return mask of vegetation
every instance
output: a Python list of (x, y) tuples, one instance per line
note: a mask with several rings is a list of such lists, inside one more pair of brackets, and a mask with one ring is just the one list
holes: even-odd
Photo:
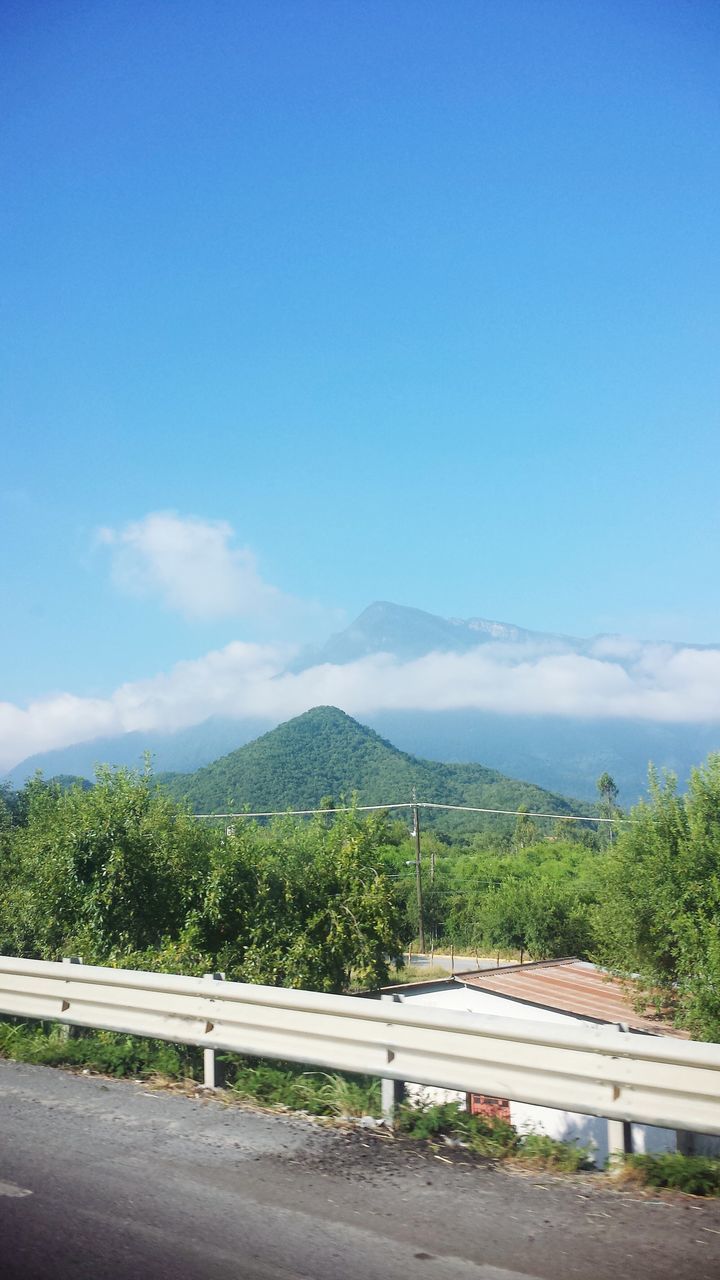
[(425, 982), (448, 979), (450, 975), (444, 967), (429, 964), (421, 966), (409, 964), (400, 964), (391, 968), (388, 977), (388, 985), (399, 985), (421, 981)]
[[(438, 844), (434, 851), (435, 874), (431, 884), (426, 875), (424, 911), (426, 924), (434, 937), (438, 949), (453, 944), (456, 949), (478, 954), (517, 953), (535, 959), (572, 955), (588, 958), (593, 948), (592, 911), (600, 890), (603, 850), (554, 836), (514, 852), (511, 837), (506, 845), (487, 846), (481, 839), (464, 846)], [(414, 866), (406, 866), (412, 847), (404, 830), (396, 846), (387, 851), (387, 867), (395, 877), (411, 927), (416, 930), (417, 914)], [(435, 836), (429, 835), (424, 842), (431, 847)]]
[(155, 785), (151, 777), (104, 769), (91, 790), (30, 782), (12, 812), (6, 807), (0, 838), (0, 949), (13, 954), (51, 959), (78, 953), (86, 962), (192, 973), (223, 970), (229, 978), (329, 991), (346, 989), (352, 973), (365, 986), (385, 981), (389, 962), (400, 953), (404, 939), (402, 913), (396, 890), (381, 866), (386, 823), (381, 814), (364, 818), (353, 812), (302, 824), (285, 818), (265, 828), (249, 822), (235, 830), (208, 830)]
[(67, 1036), (67, 1028), (54, 1024), (35, 1023), (30, 1026), (12, 1021), (0, 1021), (0, 1057), (49, 1066), (66, 1066), (118, 1077), (136, 1077), (164, 1076), (174, 1079), (195, 1079), (203, 1061), (201, 1051), (194, 1048), (107, 1031), (87, 1032), (76, 1038)]
[(341, 1118), (369, 1115), (380, 1117), (380, 1083), (377, 1079), (341, 1073), (327, 1073), (305, 1068), (296, 1064), (246, 1062), (242, 1060), (229, 1071), (229, 1087), (238, 1098), (269, 1107), (296, 1110), (319, 1116), (325, 1115)]
[(430, 1104), (418, 1107), (405, 1105), (399, 1110), (397, 1125), (399, 1132), (413, 1139), (434, 1142), (459, 1143), (477, 1155), (499, 1159), (512, 1159), (529, 1163), (538, 1168), (552, 1169), (561, 1172), (575, 1172), (592, 1166), (591, 1150), (574, 1142), (561, 1142), (539, 1134), (520, 1134), (512, 1124), (500, 1118), (472, 1115), (456, 1102), (440, 1104)]
[[(149, 775), (101, 769), (92, 788), (31, 780), (20, 793), (0, 792), (0, 948), (10, 953), (52, 959), (75, 953), (89, 962), (198, 974), (221, 969), (230, 978), (331, 992), (377, 986), (388, 980), (391, 966), (418, 932), (415, 844), (405, 820), (386, 813), (320, 813), (309, 821), (285, 816), (266, 824), (242, 818), (229, 827), (201, 823)], [(437, 945), (477, 954), (513, 953), (536, 960), (571, 955), (598, 961), (633, 983), (639, 999), (701, 1038), (720, 1040), (720, 755), (694, 771), (687, 795), (678, 795), (674, 780), (651, 777), (650, 799), (634, 809), (613, 840), (561, 815), (543, 827), (523, 811), (511, 828), (471, 835), (421, 828), (424, 934)], [(331, 729), (359, 746), (358, 770), (369, 755), (411, 761), (340, 713), (327, 711)], [(608, 804), (615, 805), (612, 779), (604, 775), (597, 785)], [(304, 735), (312, 715), (284, 728)], [(254, 747), (287, 739), (270, 735)]]
[(604, 818), (611, 819), (616, 815), (618, 811), (617, 800), (619, 792), (616, 783), (609, 773), (606, 770), (597, 781), (597, 790), (601, 798), (601, 813)]
[[(76, 1038), (68, 1038), (64, 1029), (52, 1024), (47, 1031), (44, 1025), (0, 1021), (0, 1057), (42, 1065), (72, 1067), (111, 1076), (189, 1082), (202, 1079), (202, 1050), (106, 1031), (84, 1032)], [(228, 1091), (237, 1098), (267, 1107), (304, 1111), (313, 1115), (341, 1116), (380, 1115), (380, 1084), (378, 1080), (348, 1073), (325, 1073), (301, 1065), (245, 1058), (225, 1054), (218, 1056), (218, 1065)]]
[(669, 1188), (698, 1196), (720, 1196), (720, 1159), (700, 1156), (687, 1156), (677, 1153), (628, 1155), (624, 1159), (624, 1180), (639, 1182), (644, 1185), (659, 1188)]
[(720, 1041), (720, 755), (713, 755), (702, 768), (693, 770), (687, 794), (679, 796), (673, 776), (662, 781), (651, 772), (651, 798), (631, 811), (631, 819), (606, 859), (602, 884), (593, 918), (597, 956), (618, 974), (639, 977), (647, 1002), (670, 1013), (698, 1038)]
[[(340, 803), (355, 794), (362, 804), (381, 804), (410, 797), (414, 786), (424, 800), (454, 804), (516, 809), (523, 804), (529, 809), (561, 814), (579, 810), (566, 799), (528, 783), (517, 781), (477, 764), (446, 764), (420, 759), (400, 751), (335, 707), (318, 707), (288, 722), (194, 773), (160, 776), (172, 796), (188, 801), (195, 812), (262, 811), (318, 807), (330, 795)], [(442, 815), (445, 828), (458, 830), (468, 826), (468, 817)], [(512, 821), (503, 820), (497, 826), (512, 829)], [(580, 812), (591, 812), (591, 806), (580, 806)]]

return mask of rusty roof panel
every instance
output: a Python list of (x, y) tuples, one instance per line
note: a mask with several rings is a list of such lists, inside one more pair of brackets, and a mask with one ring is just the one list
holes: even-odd
[(555, 960), (516, 966), (509, 966), (487, 971), (456, 974), (455, 978), (470, 988), (483, 990), (539, 1007), (605, 1023), (623, 1023), (636, 1030), (688, 1039), (687, 1034), (657, 1017), (636, 1013), (625, 985), (603, 971), (583, 962), (568, 960)]

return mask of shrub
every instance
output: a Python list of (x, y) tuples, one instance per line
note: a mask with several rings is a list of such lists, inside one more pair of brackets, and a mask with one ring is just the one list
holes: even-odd
[(529, 1163), (536, 1167), (561, 1172), (574, 1172), (592, 1167), (593, 1163), (589, 1147), (582, 1146), (575, 1142), (558, 1141), (541, 1134), (531, 1133), (521, 1136), (512, 1124), (500, 1118), (469, 1114), (458, 1101), (441, 1104), (416, 1107), (405, 1106), (400, 1109), (398, 1117), (398, 1129), (408, 1137), (429, 1141), (447, 1139), (458, 1141), (475, 1154), (497, 1159), (512, 1159)]
[(30, 1026), (1, 1022), (0, 1027), (0, 1056), (35, 1064), (83, 1068), (115, 1077), (163, 1075), (175, 1078), (196, 1078), (200, 1069), (200, 1051), (160, 1041), (106, 1031), (84, 1032), (76, 1038), (67, 1038), (64, 1030), (55, 1024), (46, 1032), (41, 1025)]
[(476, 1154), (500, 1158), (516, 1152), (519, 1140), (517, 1132), (511, 1124), (500, 1118), (470, 1115), (457, 1101), (441, 1104), (431, 1104), (418, 1107), (404, 1106), (399, 1109), (397, 1125), (399, 1131), (416, 1140), (430, 1140), (447, 1138), (461, 1142)]
[(625, 1167), (631, 1176), (649, 1186), (660, 1188), (670, 1188), (699, 1196), (720, 1196), (720, 1159), (698, 1156), (686, 1156), (679, 1153), (645, 1154), (629, 1155), (625, 1157)]

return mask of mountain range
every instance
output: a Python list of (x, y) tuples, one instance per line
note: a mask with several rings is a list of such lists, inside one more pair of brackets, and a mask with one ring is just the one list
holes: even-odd
[(294, 667), (299, 670), (323, 663), (346, 664), (379, 652), (388, 652), (401, 661), (409, 661), (433, 652), (464, 653), (481, 645), (498, 641), (513, 644), (551, 645), (555, 651), (559, 646), (569, 651), (580, 650), (587, 642), (556, 634), (532, 631), (507, 623), (480, 618), (462, 619), (447, 619), (416, 608), (379, 601), (369, 606), (344, 630), (330, 637), (323, 645), (305, 648)]
[[(596, 779), (606, 770), (614, 777), (624, 804), (632, 804), (645, 789), (648, 762), (674, 771), (684, 783), (691, 767), (720, 746), (720, 725), (624, 718), (587, 717), (478, 710), (468, 706), (436, 710), (376, 710), (362, 713), (362, 721), (404, 751), (434, 761), (478, 763), (512, 777), (522, 777), (552, 791), (594, 800)], [(595, 655), (601, 638), (582, 639), (557, 633), (532, 631), (513, 624), (478, 617), (465, 620), (443, 618), (415, 608), (376, 601), (349, 626), (320, 645), (304, 649), (289, 670), (298, 673), (326, 664), (341, 666), (384, 652), (400, 662), (411, 662), (431, 654), (466, 654), (485, 645), (501, 646), (522, 661), (526, 654)], [(253, 717), (216, 717), (172, 733), (134, 733), (86, 742), (32, 756), (11, 770), (9, 780), (18, 786), (38, 768), (47, 776), (72, 773), (91, 778), (97, 762), (138, 766), (145, 751), (151, 751), (158, 771), (191, 772), (242, 746), (276, 725), (280, 718)], [(671, 645), (666, 649), (709, 649), (717, 646)], [(612, 659), (623, 667), (622, 645)]]

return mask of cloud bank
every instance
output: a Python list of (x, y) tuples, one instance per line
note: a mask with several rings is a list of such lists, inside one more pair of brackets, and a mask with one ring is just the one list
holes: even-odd
[(113, 578), (119, 589), (133, 595), (157, 597), (167, 607), (192, 620), (209, 620), (227, 617), (262, 616), (283, 606), (287, 599), (278, 589), (264, 582), (259, 574), (255, 554), (246, 547), (232, 547), (233, 529), (227, 522), (180, 516), (173, 512), (154, 512), (119, 529), (103, 528), (98, 531), (98, 542), (111, 550)]
[(530, 646), (487, 644), (462, 654), (434, 653), (404, 663), (388, 654), (376, 654), (345, 665), (321, 664), (299, 672), (288, 671), (289, 651), (280, 647), (236, 642), (147, 679), (122, 685), (106, 698), (81, 698), (66, 692), (30, 703), (27, 707), (0, 702), (0, 772), (37, 752), (128, 731), (170, 731), (197, 723), (212, 715), (261, 717), (278, 722), (320, 704), (335, 704), (357, 717), (384, 710), (443, 710), (467, 708), (509, 714), (549, 714), (569, 717), (622, 718), (662, 722), (720, 722), (720, 650), (699, 650), (626, 641), (610, 644), (602, 641), (589, 654), (540, 652)]

